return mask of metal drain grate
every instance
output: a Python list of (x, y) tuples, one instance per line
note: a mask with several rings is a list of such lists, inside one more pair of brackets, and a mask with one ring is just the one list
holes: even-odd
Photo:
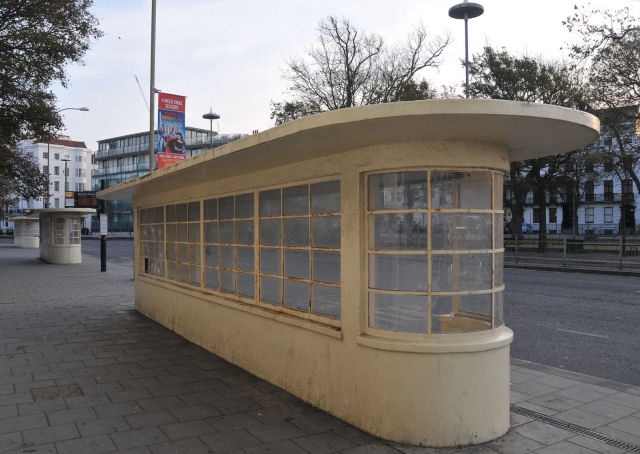
[(605, 435), (584, 427), (554, 418), (532, 410), (512, 404), (510, 408), (512, 412), (538, 420), (550, 425), (598, 440), (609, 445), (623, 450), (628, 452), (640, 454), (640, 446), (619, 440), (615, 438)]

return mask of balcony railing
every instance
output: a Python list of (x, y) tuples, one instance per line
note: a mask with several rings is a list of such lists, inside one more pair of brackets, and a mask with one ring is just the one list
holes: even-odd
[[(565, 197), (566, 196), (557, 194), (552, 197), (548, 195), (546, 195), (546, 203), (549, 204), (561, 204), (565, 203)], [(528, 194), (526, 198), (525, 203), (527, 205), (536, 205), (538, 204), (536, 199), (532, 194)]]
[(618, 202), (633, 202), (634, 198), (634, 194), (629, 192), (630, 193), (620, 193), (606, 192), (597, 194), (589, 193), (585, 194), (580, 198), (580, 202), (587, 203), (595, 203)]

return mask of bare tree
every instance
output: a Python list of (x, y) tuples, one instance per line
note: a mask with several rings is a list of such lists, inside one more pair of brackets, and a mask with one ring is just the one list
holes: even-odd
[(396, 101), (407, 98), (411, 92), (416, 96), (431, 96), (434, 90), (425, 89), (415, 90), (421, 85), (413, 79), (420, 70), (439, 65), (441, 55), (450, 41), (449, 35), (430, 37), (423, 26), (417, 27), (408, 37), (405, 43), (391, 47), (386, 46), (383, 39), (377, 34), (363, 32), (346, 19), (330, 16), (320, 22), (318, 43), (310, 47), (304, 56), (289, 59), (283, 77), (290, 82), (289, 90), (292, 96), (292, 100), (272, 103), (271, 117), (279, 124), (292, 119), (315, 113), (360, 105)]

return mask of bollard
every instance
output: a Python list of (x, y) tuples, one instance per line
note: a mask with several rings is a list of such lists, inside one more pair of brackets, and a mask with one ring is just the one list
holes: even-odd
[(106, 235), (101, 235), (101, 249), (100, 253), (101, 261), (101, 272), (105, 272), (106, 270)]

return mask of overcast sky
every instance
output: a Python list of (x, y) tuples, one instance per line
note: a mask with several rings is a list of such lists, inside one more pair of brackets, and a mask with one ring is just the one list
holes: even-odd
[[(464, 83), (464, 71), (459, 62), (464, 56), (464, 22), (448, 18), (448, 8), (462, 0), (409, 0), (390, 2), (386, 0), (157, 0), (156, 87), (164, 91), (186, 96), (186, 126), (209, 128), (209, 122), (201, 117), (211, 108), (220, 115), (219, 128), (222, 133), (261, 131), (274, 126), (269, 116), (270, 102), (285, 99), (287, 86), (281, 75), (288, 57), (301, 55), (318, 37), (318, 21), (330, 14), (347, 18), (361, 30), (378, 33), (390, 44), (402, 41), (416, 24), (423, 23), (431, 34), (450, 33), (454, 42), (446, 49), (440, 69), (427, 69), (418, 75), (438, 86)], [(84, 60), (84, 64), (69, 67), (70, 80), (67, 88), (55, 87), (59, 108), (87, 106), (90, 112), (64, 111), (67, 129), (63, 132), (75, 140), (85, 141), (89, 148), (97, 150), (97, 140), (148, 130), (149, 116), (144, 98), (148, 103), (151, 0), (96, 0), (93, 10), (105, 35), (93, 43)], [(566, 0), (481, 0), (485, 14), (469, 22), (470, 54), (480, 52), (483, 46), (506, 47), (510, 52), (561, 60), (568, 56), (560, 48), (573, 39), (560, 22), (573, 12), (573, 5), (586, 3)], [(640, 15), (640, 0), (591, 0), (593, 6), (615, 9), (630, 6), (635, 15)], [(144, 99), (133, 76), (138, 77), (143, 89)]]

